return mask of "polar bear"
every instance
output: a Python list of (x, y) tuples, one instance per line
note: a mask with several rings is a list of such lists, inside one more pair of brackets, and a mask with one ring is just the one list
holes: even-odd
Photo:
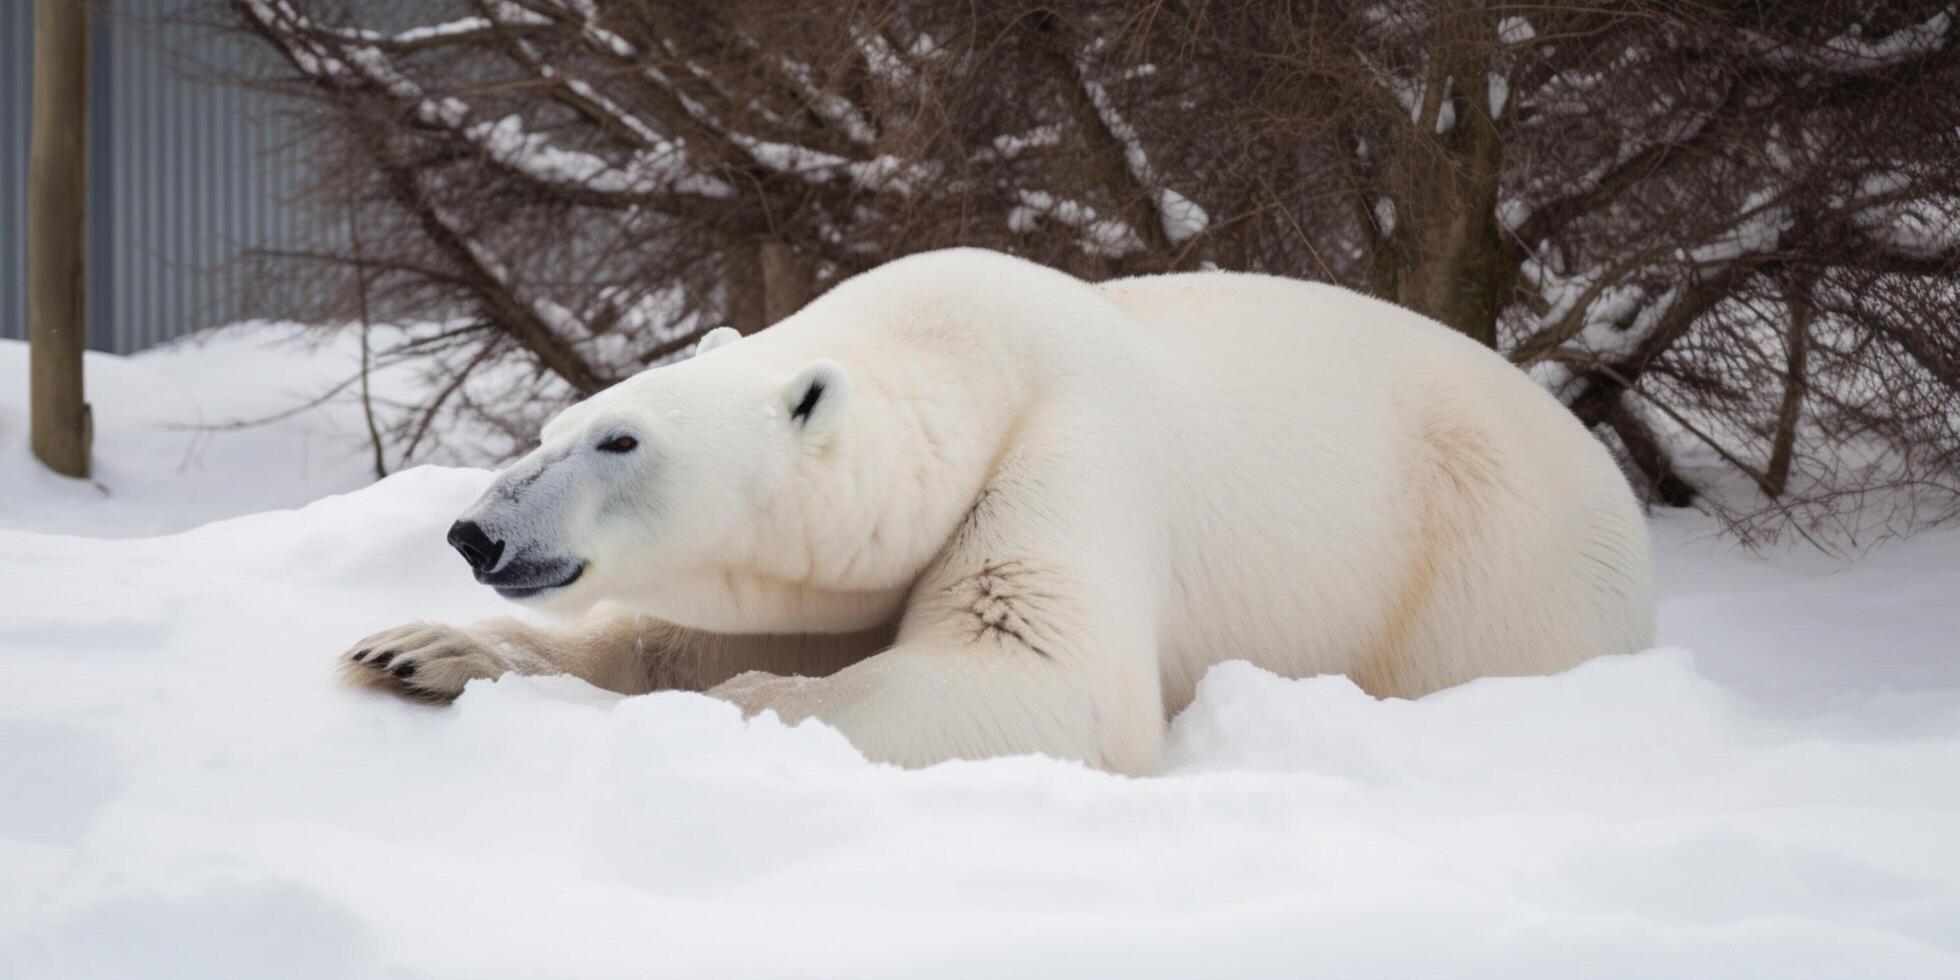
[(903, 764), (1038, 752), (1130, 774), (1155, 770), (1165, 729), (1210, 665), (1239, 658), (1288, 677), (1343, 673), (1376, 697), (1415, 697), (1482, 676), (1544, 674), (1648, 645), (1653, 624), (1644, 517), (1610, 455), (1550, 396), (1495, 353), (1420, 315), (1340, 288), (1252, 274), (1174, 274), (1092, 284), (1006, 255), (962, 249), (906, 257), (842, 283), (798, 313), (747, 338), (715, 330), (690, 360), (646, 371), (567, 409), (544, 428), (538, 448), (505, 470), (448, 533), (480, 582), (515, 600), (580, 619), (555, 629), (505, 619), (463, 628), (415, 624), (368, 636), (343, 655), (349, 675), (422, 699), (449, 700), (472, 678), (562, 671), (618, 692), (693, 689), (793, 721), (813, 717), (840, 730), (869, 758)]

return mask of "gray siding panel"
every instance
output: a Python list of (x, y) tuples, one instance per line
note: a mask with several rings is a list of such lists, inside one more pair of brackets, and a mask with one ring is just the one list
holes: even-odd
[(31, 58), (24, 56), (31, 52), (32, 3), (0, 3), (0, 140), (4, 140), (5, 152), (0, 154), (0, 337), (25, 337), (27, 331), (25, 303), (25, 260), (22, 252), (25, 221), (25, 186), (31, 98)]
[[(101, 350), (116, 349), (114, 278), (115, 265), (113, 223), (116, 208), (115, 153), (102, 151), (114, 146), (115, 118), (112, 105), (98, 104), (91, 107), (87, 137), (89, 150), (87, 194), (93, 214), (85, 259), (88, 268), (109, 270), (109, 274), (90, 274), (87, 284), (86, 310), (88, 346)], [(109, 48), (111, 31), (107, 23), (98, 19), (91, 27), (90, 92), (116, 91), (116, 59), (105, 55)]]
[[(185, 55), (203, 65), (235, 66), (252, 53), (207, 29), (159, 22), (186, 0), (120, 0), (95, 25), (91, 58), (89, 309), (91, 347), (127, 353), (238, 318), (244, 311), (239, 253), (249, 247), (294, 247), (304, 222), (291, 212), (290, 199), (304, 179), (288, 128), (268, 95), (195, 81), (183, 69)], [(0, 0), (0, 338), (25, 338), (25, 182), (31, 127), (32, 1)]]

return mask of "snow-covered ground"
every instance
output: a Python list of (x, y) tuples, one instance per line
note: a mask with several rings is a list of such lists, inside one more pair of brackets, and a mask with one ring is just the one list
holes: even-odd
[(482, 471), (419, 467), (365, 488), (366, 442), (355, 406), (341, 402), (267, 428), (197, 434), (166, 426), (271, 414), (343, 377), (352, 357), (344, 343), (305, 353), (266, 347), (258, 332), (125, 360), (91, 360), (102, 490), (36, 472), (24, 446), (24, 352), (0, 343), (0, 977), (580, 977), (703, 976), (1960, 977), (1960, 533), (1930, 532), (1843, 566), (1804, 552), (1763, 559), (1736, 554), (1692, 515), (1657, 522), (1663, 648), (1547, 678), (1486, 680), (1414, 702), (1370, 700), (1341, 678), (1287, 681), (1236, 663), (1217, 668), (1173, 728), (1170, 772), (1131, 780), (1035, 757), (952, 764), (913, 773), (867, 764), (830, 730), (740, 719), (732, 706), (679, 692), (624, 700), (562, 677), (479, 683), (448, 709), (411, 705), (337, 685), (332, 657), (365, 632), (413, 618), (460, 620), (505, 611), (442, 545), (442, 528), (488, 480)]
[[(358, 375), (358, 336), (345, 332), (324, 338), (292, 324), (250, 324), (191, 337), (129, 359), (90, 351), (85, 358), (86, 391), (94, 422), (93, 482), (85, 483), (58, 477), (28, 460), (27, 345), (0, 339), (0, 526), (105, 538), (179, 532), (222, 517), (301, 505), (327, 494), (357, 489), (373, 481), (372, 456), (356, 386), (315, 409), (293, 412)], [(376, 399), (407, 398), (418, 389), (411, 369), (403, 366), (376, 371), (370, 380)]]

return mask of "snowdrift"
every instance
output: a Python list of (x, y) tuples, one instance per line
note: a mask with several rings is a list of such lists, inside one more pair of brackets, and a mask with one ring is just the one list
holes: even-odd
[[(1599, 661), (1558, 678), (1485, 680), (1416, 702), (1374, 702), (1340, 677), (1287, 681), (1237, 663), (1217, 668), (1173, 728), (1170, 773), (1134, 781), (1034, 757), (904, 771), (867, 764), (835, 733), (810, 723), (791, 729), (694, 694), (620, 698), (563, 677), (478, 683), (447, 710), (401, 703), (334, 684), (332, 654), (366, 631), (416, 616), (467, 618), (499, 611), (445, 552), (440, 529), (485, 484), (484, 472), (422, 468), (300, 510), (244, 516), (172, 536), (120, 542), (1, 531), (0, 762), (9, 789), (0, 805), (0, 918), (8, 972), (20, 976), (503, 976), (1052, 974), (1177, 975), (1952, 976), (1960, 960), (1960, 692), (1882, 689), (1812, 707), (1724, 688), (1681, 649)], [(1760, 623), (1759, 643), (1804, 629), (1789, 621)], [(1839, 587), (1888, 571), (1882, 563), (1837, 577)]]
[[(1960, 534), (1928, 534), (1838, 571), (1729, 555), (1688, 518), (1658, 525), (1664, 650), (1596, 661), (1560, 677), (1484, 680), (1417, 701), (1373, 701), (1343, 678), (1281, 679), (1236, 662), (1214, 669), (1172, 730), (1168, 773), (1129, 780), (1038, 757), (949, 764), (914, 773), (866, 763), (832, 730), (741, 718), (729, 705), (683, 692), (624, 699), (562, 677), (479, 682), (447, 709), (408, 704), (336, 684), (333, 655), (365, 632), (415, 618), (465, 620), (510, 610), (472, 582), (441, 540), (444, 526), (488, 481), (484, 471), (423, 468), (294, 510), (251, 513), (166, 536), (111, 540), (52, 533), (104, 506), (132, 507), (177, 491), (99, 499), (35, 480), (10, 424), (0, 425), (0, 468), (14, 495), (0, 531), (0, 977), (1274, 976), (1385, 977), (1955, 977), (1960, 959)], [(249, 452), (188, 480), (249, 480)], [(196, 523), (177, 510), (119, 525)]]

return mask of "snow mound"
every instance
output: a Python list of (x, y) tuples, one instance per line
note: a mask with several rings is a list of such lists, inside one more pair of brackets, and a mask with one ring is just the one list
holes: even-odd
[[(1414, 702), (1371, 700), (1343, 678), (1284, 680), (1237, 662), (1215, 668), (1171, 730), (1169, 772), (1130, 780), (1039, 757), (949, 764), (913, 773), (867, 763), (837, 734), (814, 723), (791, 728), (692, 693), (620, 698), (564, 677), (477, 682), (449, 709), (412, 705), (334, 683), (333, 655), (365, 632), (413, 618), (465, 620), (508, 610), (464, 576), (440, 532), (488, 480), (482, 471), (420, 468), (298, 510), (248, 515), (168, 537), (112, 541), (0, 530), (0, 886), (0, 976), (394, 977), (1079, 975), (1773, 977), (1955, 976), (1960, 955), (1960, 686), (1950, 672), (1915, 675), (1910, 698), (1878, 682), (1820, 702), (1716, 680), (1704, 662), (1676, 648), (1596, 661), (1560, 677), (1484, 680)], [(1771, 569), (1778, 598), (1820, 581), (1804, 615), (1832, 622), (1901, 582), (1950, 591), (1955, 575), (1907, 549), (1824, 581)], [(1663, 607), (1675, 643), (1712, 628), (1700, 602), (1726, 582), (1728, 616), (1748, 620), (1747, 561), (1705, 550), (1692, 562), (1711, 588)], [(1794, 664), (1858, 653), (1808, 650), (1803, 620), (1753, 621), (1740, 641), (1782, 647)], [(1944, 637), (1892, 638), (1931, 659), (1955, 623), (1943, 612)]]
[[(123, 359), (90, 355), (99, 487), (42, 473), (25, 452), (25, 387), (0, 384), (0, 977), (1111, 976), (1550, 977), (1960, 977), (1960, 533), (1925, 534), (1842, 567), (1796, 553), (1765, 560), (1728, 553), (1693, 516), (1656, 523), (1662, 650), (1595, 661), (1559, 677), (1487, 679), (1416, 701), (1374, 701), (1343, 678), (1282, 679), (1237, 662), (1215, 667), (1171, 729), (1165, 775), (1131, 780), (1044, 758), (1011, 758), (907, 772), (867, 763), (833, 730), (741, 717), (730, 705), (684, 692), (623, 699), (565, 677), (476, 682), (452, 708), (417, 706), (337, 684), (334, 656), (365, 633), (415, 619), (466, 621), (511, 610), (472, 582), (442, 541), (444, 527), (488, 482), (484, 471), (421, 467), (370, 486), (359, 406), (344, 398), (262, 427), (208, 431), (183, 426), (274, 415), (344, 379), (356, 363), (351, 341), (295, 350), (286, 331), (256, 329)], [(0, 376), (25, 377), (25, 348), (0, 341)]]
[[(199, 334), (128, 357), (92, 351), (85, 355), (85, 384), (95, 429), (92, 481), (60, 477), (34, 464), (28, 445), (28, 347), (22, 341), (0, 340), (0, 527), (117, 537), (176, 532), (210, 521), (274, 507), (296, 507), (326, 494), (356, 489), (373, 481), (371, 453), (356, 386), (339, 387), (359, 375), (358, 333), (343, 330), (330, 336), (295, 324), (255, 322)], [(376, 401), (403, 400), (420, 390), (411, 365), (377, 369), (371, 380)], [(376, 343), (400, 336), (393, 328), (379, 328)], [(326, 403), (305, 411), (294, 410), (331, 393)]]

